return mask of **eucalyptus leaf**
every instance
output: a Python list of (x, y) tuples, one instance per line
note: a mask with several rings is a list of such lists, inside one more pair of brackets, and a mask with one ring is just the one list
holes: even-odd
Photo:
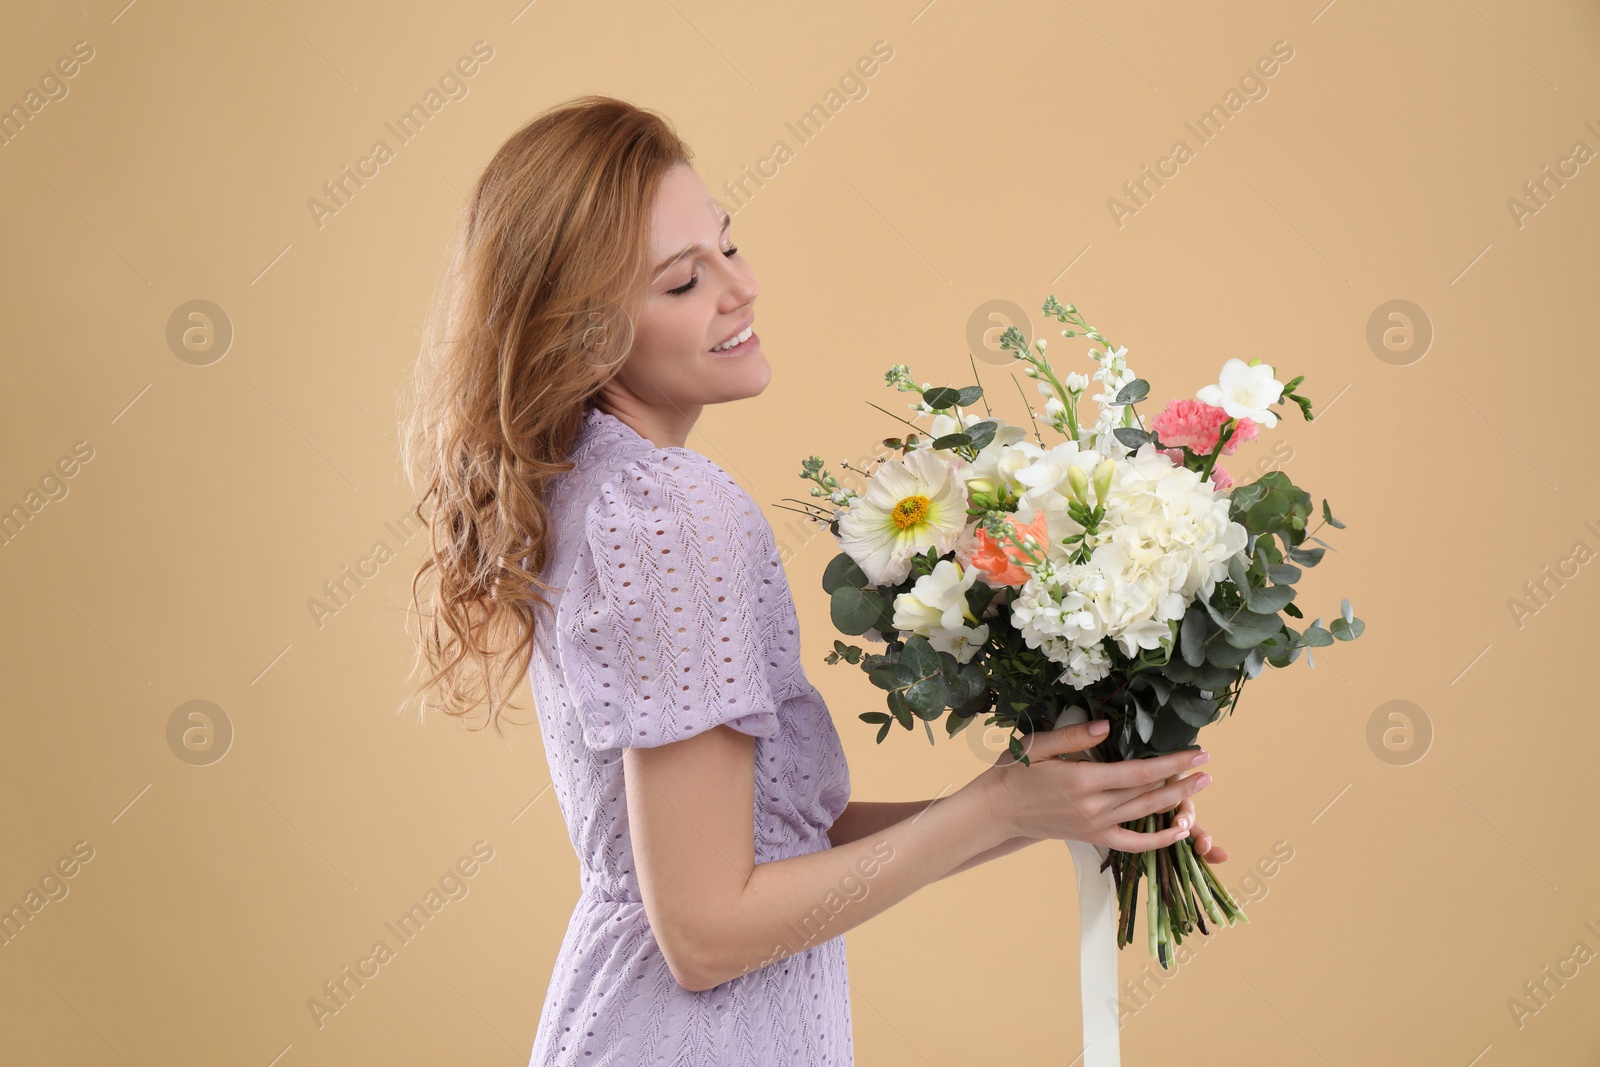
[(1235, 614), (1231, 620), (1233, 630), (1225, 636), (1227, 643), (1237, 648), (1247, 649), (1261, 643), (1265, 639), (1282, 631), (1283, 623), (1277, 614), (1260, 614), (1245, 610)]
[(1136, 714), (1135, 719), (1138, 732), (1141, 741), (1148, 743), (1151, 737), (1154, 727), (1154, 717), (1145, 707), (1142, 701), (1135, 697), (1135, 704)]
[(1114, 435), (1119, 442), (1131, 449), (1137, 449), (1152, 439), (1150, 434), (1136, 427), (1118, 427), (1113, 430)]
[(1111, 403), (1118, 405), (1124, 405), (1136, 403), (1146, 398), (1149, 393), (1149, 382), (1141, 378), (1135, 378), (1120, 389)]
[(1358, 618), (1348, 622), (1342, 617), (1334, 620), (1330, 627), (1330, 631), (1335, 638), (1342, 640), (1353, 640), (1358, 637), (1364, 629), (1364, 623)]
[(1301, 569), (1291, 564), (1280, 563), (1267, 565), (1266, 572), (1268, 577), (1272, 582), (1280, 584), (1292, 584), (1300, 580), (1303, 573)]
[(906, 689), (906, 699), (916, 714), (925, 720), (937, 718), (950, 703), (950, 692), (942, 676), (936, 674), (919, 680)]
[(960, 403), (961, 396), (958, 390), (948, 387), (937, 387), (923, 392), (922, 399), (932, 409), (945, 409), (955, 406)]
[(970, 407), (983, 397), (983, 389), (978, 384), (959, 388), (957, 406)]
[(1174, 688), (1168, 707), (1180, 717), (1186, 724), (1198, 728), (1208, 724), (1216, 718), (1218, 707), (1217, 701), (1199, 696), (1196, 691), (1183, 687)]
[(1261, 613), (1269, 613), (1281, 610), (1293, 601), (1297, 591), (1290, 585), (1277, 585), (1276, 586), (1252, 588), (1247, 598), (1247, 604), (1251, 611)]
[(1288, 551), (1289, 557), (1297, 562), (1307, 566), (1315, 566), (1320, 562), (1326, 550), (1321, 548), (1306, 549), (1295, 547)]
[(850, 585), (839, 585), (833, 592), (830, 604), (830, 616), (836, 628), (846, 635), (861, 635), (875, 627), (880, 620), (882, 600), (878, 594)]
[(931, 447), (938, 450), (946, 450), (971, 445), (973, 440), (966, 432), (958, 432), (939, 437), (932, 442)]
[(1205, 614), (1191, 605), (1184, 615), (1180, 630), (1180, 652), (1183, 660), (1191, 666), (1199, 666), (1205, 662), (1204, 643), (1211, 630), (1205, 623)]
[(831, 595), (840, 586), (845, 585), (861, 588), (869, 584), (868, 578), (850, 555), (841, 552), (830, 561), (823, 574), (822, 583), (824, 591)]

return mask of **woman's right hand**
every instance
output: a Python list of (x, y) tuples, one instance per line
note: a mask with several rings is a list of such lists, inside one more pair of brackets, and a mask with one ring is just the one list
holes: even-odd
[(1091, 733), (1089, 722), (1025, 735), (1022, 740), (1029, 764), (1018, 764), (1008, 751), (970, 784), (983, 792), (992, 813), (1010, 830), (1009, 836), (1076, 840), (1104, 845), (1131, 854), (1168, 846), (1188, 836), (1189, 830), (1175, 826), (1156, 833), (1133, 832), (1119, 825), (1154, 813), (1168, 811), (1210, 783), (1209, 774), (1187, 775), (1207, 755), (1192, 749), (1163, 756), (1106, 763), (1086, 759), (1066, 760), (1055, 757), (1066, 753), (1087, 751), (1104, 740), (1105, 732)]

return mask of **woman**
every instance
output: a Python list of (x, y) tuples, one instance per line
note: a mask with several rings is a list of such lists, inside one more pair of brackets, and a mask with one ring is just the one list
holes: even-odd
[[(772, 375), (754, 327), (757, 280), (732, 239), (730, 220), (690, 165), (691, 153), (659, 115), (611, 98), (584, 97), (539, 116), (506, 141), (478, 181), (436, 319), (445, 327), (410, 420), (408, 458), (421, 499), (433, 501), (431, 552), (412, 587), (430, 575), (434, 611), (418, 641), (452, 715), (487, 701), (496, 726), (510, 672), (528, 669), (556, 797), (581, 863), (582, 889), (554, 968), (533, 1046), (532, 1064), (849, 1064), (854, 1061), (843, 933), (930, 883), (1046, 838), (1092, 840), (1135, 852), (1171, 844), (1189, 831), (1135, 834), (1117, 824), (1178, 805), (1188, 826), (1204, 775), (1186, 777), (1194, 752), (1113, 765), (1041, 758), (1090, 749), (1102, 737), (1079, 725), (1032, 738), (1029, 767), (1006, 756), (955, 793), (933, 802), (850, 802), (848, 767), (826, 705), (801, 668), (797, 619), (771, 530), (756, 502), (717, 464), (684, 444), (705, 406), (759, 395)], [(1227, 858), (1194, 828), (1208, 861)]]

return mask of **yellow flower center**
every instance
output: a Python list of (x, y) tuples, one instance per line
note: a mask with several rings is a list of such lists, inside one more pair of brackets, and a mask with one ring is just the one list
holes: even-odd
[(931, 501), (925, 496), (918, 495), (905, 498), (896, 504), (891, 512), (891, 519), (901, 531), (920, 524), (925, 520)]

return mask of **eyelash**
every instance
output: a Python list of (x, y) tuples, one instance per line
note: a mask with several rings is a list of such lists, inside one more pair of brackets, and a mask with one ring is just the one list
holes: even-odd
[[(694, 288), (698, 280), (698, 275), (692, 275), (690, 281), (684, 285), (667, 291), (672, 295), (682, 295)], [(729, 258), (731, 258), (739, 252), (738, 246), (731, 246), (723, 254)]]

